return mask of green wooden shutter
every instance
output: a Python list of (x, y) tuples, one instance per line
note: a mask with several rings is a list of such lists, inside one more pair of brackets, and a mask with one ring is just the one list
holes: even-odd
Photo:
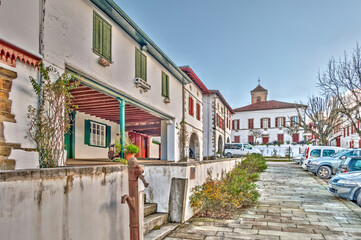
[(141, 54), (140, 49), (139, 51), (136, 47), (135, 58), (135, 76), (136, 78), (140, 78), (142, 77), (141, 74)]
[(93, 24), (93, 51), (98, 54), (102, 54), (102, 44), (103, 38), (102, 40), (103, 25), (103, 21), (94, 11)]
[(103, 22), (103, 33), (102, 44), (103, 42), (102, 49), (102, 54), (104, 58), (110, 61), (111, 61), (111, 25), (104, 21)]
[(169, 99), (170, 94), (169, 96), (169, 77), (170, 76), (166, 75), (166, 95)]
[(143, 54), (141, 54), (141, 77), (144, 81), (148, 80), (146, 79), (147, 77), (147, 59), (145, 55)]
[(163, 72), (162, 73), (162, 96), (167, 97), (167, 88), (166, 90), (167, 86), (167, 77), (166, 79), (167, 75)]
[(107, 124), (106, 129), (106, 147), (110, 147), (109, 146), (111, 142), (111, 126), (108, 126)]
[(84, 144), (90, 145), (90, 120), (85, 120), (84, 125)]

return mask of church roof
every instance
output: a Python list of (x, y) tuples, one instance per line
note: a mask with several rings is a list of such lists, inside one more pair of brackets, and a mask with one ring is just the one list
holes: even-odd
[(258, 102), (242, 107), (234, 109), (235, 112), (253, 111), (258, 110), (265, 110), (276, 109), (289, 108), (304, 107), (308, 107), (305, 105), (293, 103), (290, 103), (272, 100), (268, 101), (264, 101)]
[(251, 91), (251, 92), (260, 91), (268, 91), (259, 84), (256, 88)]

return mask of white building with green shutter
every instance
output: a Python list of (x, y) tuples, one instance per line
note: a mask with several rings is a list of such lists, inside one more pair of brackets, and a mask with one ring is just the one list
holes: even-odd
[(177, 125), (182, 121), (183, 116), (182, 103), (183, 96), (182, 87), (192, 81), (177, 66), (113, 1), (87, 0), (47, 0), (44, 4), (45, 13), (43, 24), (44, 28), (41, 32), (42, 44), (45, 65), (53, 65), (62, 72), (67, 70), (78, 75), (81, 82), (81, 86), (71, 92), (74, 97), (73, 101), (78, 107), (75, 111), (75, 120), (73, 129), (66, 139), (66, 146), (68, 158), (82, 159), (94, 159), (107, 158), (108, 145), (114, 142), (117, 135), (127, 134), (132, 138), (137, 141), (137, 145), (143, 149), (142, 156), (152, 156), (151, 149), (151, 137), (161, 137), (160, 160), (178, 161), (180, 157), (179, 142)]

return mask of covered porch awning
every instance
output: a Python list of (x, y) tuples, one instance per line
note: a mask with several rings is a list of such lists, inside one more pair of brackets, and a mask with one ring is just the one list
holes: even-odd
[(130, 103), (125, 102), (124, 116), (122, 116), (120, 104), (119, 100), (113, 97), (82, 84), (77, 88), (70, 91), (73, 96), (72, 103), (79, 107), (73, 110), (88, 114), (107, 120), (120, 124), (123, 117), (124, 117), (125, 127), (126, 132), (133, 131), (152, 136), (161, 136), (161, 121), (163, 118), (154, 115), (144, 109), (134, 106)]

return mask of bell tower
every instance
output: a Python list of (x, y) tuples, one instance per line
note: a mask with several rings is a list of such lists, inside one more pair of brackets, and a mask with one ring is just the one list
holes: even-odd
[(260, 79), (258, 79), (258, 86), (254, 89), (251, 92), (251, 103), (253, 104), (258, 102), (267, 101), (267, 99), (268, 91), (260, 85)]

